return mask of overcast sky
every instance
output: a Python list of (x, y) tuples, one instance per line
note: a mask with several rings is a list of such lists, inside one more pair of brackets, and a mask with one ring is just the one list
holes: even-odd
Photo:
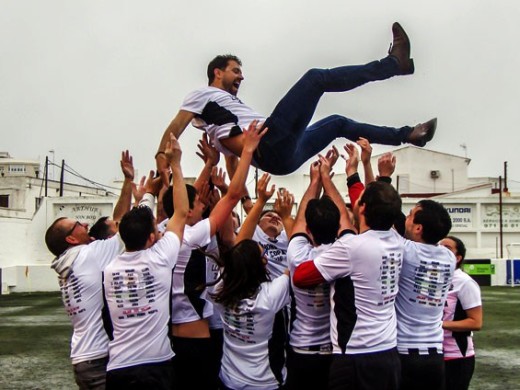
[[(105, 183), (119, 176), (119, 158), (121, 149), (129, 149), (141, 174), (154, 167), (153, 159), (160, 137), (189, 91), (206, 84), (206, 65), (216, 54), (233, 53), (242, 59), (245, 79), (238, 94), (245, 103), (267, 116), (281, 97), (308, 68), (360, 64), (384, 57), (391, 41), (391, 23), (398, 20), (410, 36), (416, 68), (416, 74), (370, 84), (343, 94), (328, 94), (322, 99), (314, 119), (337, 113), (365, 122), (392, 126), (413, 125), (436, 116), (439, 121), (436, 138), (427, 146), (432, 149), (471, 158), (470, 176), (501, 176), (504, 160), (509, 162), (510, 187), (520, 187), (519, 71), (520, 1), (440, 0), (428, 2), (412, 0), (372, 1), (323, 0), (319, 1), (285, 0), (200, 1), (111, 1), (1, 0), (0, 5), (0, 151), (7, 151), (16, 158), (44, 160), (52, 149), (56, 163), (65, 158), (67, 164), (91, 179)], [(189, 127), (181, 138), (185, 175), (196, 175), (202, 165), (194, 154), (201, 131)]]

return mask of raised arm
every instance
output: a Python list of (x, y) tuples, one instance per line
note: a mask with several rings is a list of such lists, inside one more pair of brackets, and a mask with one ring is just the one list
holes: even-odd
[[(171, 122), (163, 134), (155, 157), (156, 159), (157, 169), (160, 171), (169, 168), (169, 163), (166, 158), (165, 154), (165, 149), (167, 144), (170, 140), (170, 136), (171, 132), (177, 140), (184, 131), (195, 115), (194, 113), (184, 110), (180, 110)], [(168, 182), (163, 184), (168, 185)]]
[(361, 162), (362, 162), (365, 174), (365, 186), (371, 182), (375, 181), (373, 172), (371, 162), (372, 147), (369, 142), (366, 138), (360, 137), (356, 143), (360, 146), (361, 150)]
[(210, 230), (212, 236), (219, 229), (240, 199), (242, 197), (250, 165), (255, 151), (263, 135), (267, 132), (267, 128), (263, 129), (257, 127), (258, 121), (252, 121), (248, 128), (243, 130), (244, 138), (244, 145), (238, 166), (229, 186), (227, 194), (220, 200), (210, 214)]
[(359, 156), (359, 152), (354, 144), (346, 144), (344, 148), (348, 155), (346, 163), (345, 171), (347, 176), (347, 183), (350, 201), (352, 205), (354, 205), (364, 189), (364, 185), (361, 183), (358, 172)]
[(237, 236), (235, 244), (243, 240), (252, 238), (259, 220), (261, 214), (267, 202), (272, 196), (275, 190), (274, 184), (268, 189), (270, 179), (270, 175), (268, 173), (264, 173), (258, 182), (258, 198), (246, 218)]
[(223, 197), (228, 191), (228, 185), (226, 182), (226, 174), (223, 170), (222, 168), (214, 167), (213, 166), (211, 173), (211, 181), (215, 187), (219, 190)]
[(220, 154), (213, 145), (210, 144), (206, 134), (204, 133), (202, 137), (199, 141), (198, 146), (199, 152), (195, 153), (204, 161), (204, 166), (196, 180), (193, 185), (197, 190), (200, 190), (202, 183), (209, 182), (211, 176), (212, 170), (218, 163), (220, 159)]
[(128, 150), (122, 152), (120, 164), (124, 176), (124, 180), (119, 198), (114, 208), (113, 215), (113, 219), (115, 222), (119, 222), (126, 212), (130, 211), (131, 204), (134, 173), (133, 159)]
[[(228, 173), (230, 180), (232, 179), (237, 169), (239, 161), (239, 158), (233, 155), (225, 156), (226, 164), (226, 169)], [(241, 199), (241, 204), (244, 211), (247, 214), (252, 210), (253, 204), (252, 200), (249, 194), (246, 186), (244, 186), (244, 190), (243, 195)]]
[(320, 164), (319, 169), (324, 192), (335, 204), (337, 206), (340, 213), (340, 224), (338, 234), (342, 231), (346, 229), (353, 230), (355, 229), (348, 218), (348, 214), (345, 203), (341, 195), (334, 184), (332, 180), (330, 163), (325, 157), (319, 156), (320, 160)]
[(165, 149), (165, 156), (170, 165), (172, 172), (173, 180), (172, 184), (173, 188), (173, 198), (174, 212), (172, 217), (168, 222), (166, 226), (166, 231), (170, 231), (177, 235), (182, 243), (185, 224), (188, 215), (189, 207), (188, 197), (180, 163), (182, 152), (179, 144), (176, 138), (171, 133), (170, 138), (170, 142), (167, 143)]
[(391, 177), (395, 170), (396, 164), (396, 158), (391, 152), (387, 152), (382, 155), (378, 160), (378, 167), (379, 175), (378, 180), (383, 180), (389, 183), (391, 182)]
[(292, 210), (294, 203), (294, 195), (285, 189), (280, 189), (277, 193), (277, 199), (275, 200), (274, 209), (281, 218), (287, 236), (291, 237), (294, 224), (294, 219), (292, 216)]
[(300, 203), (295, 220), (292, 231), (291, 236), (300, 233), (306, 233), (306, 227), (305, 212), (307, 205), (310, 200), (318, 197), (319, 190), (321, 186), (321, 179), (319, 169), (319, 161), (313, 162), (310, 167), (310, 182), (300, 202)]

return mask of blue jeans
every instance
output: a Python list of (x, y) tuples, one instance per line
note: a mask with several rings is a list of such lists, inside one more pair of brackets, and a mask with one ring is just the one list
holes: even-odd
[(393, 57), (387, 57), (381, 60), (358, 66), (344, 66), (331, 69), (311, 69), (293, 86), (277, 105), (271, 115), (264, 124), (269, 130), (262, 140), (254, 156), (255, 165), (267, 172), (278, 175), (290, 174), (329, 145), (335, 139), (341, 137), (355, 141), (360, 137), (364, 137), (371, 143), (391, 145), (399, 145), (406, 140), (413, 129), (407, 126), (400, 128), (385, 127), (361, 123), (339, 115), (333, 115), (325, 118), (309, 126), (310, 121), (321, 97), (325, 92), (344, 92), (355, 88), (371, 81), (384, 80), (399, 74), (398, 62)]

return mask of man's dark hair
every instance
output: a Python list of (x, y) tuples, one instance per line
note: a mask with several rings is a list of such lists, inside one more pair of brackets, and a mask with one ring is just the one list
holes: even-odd
[[(174, 212), (173, 201), (173, 188), (171, 185), (164, 193), (162, 201), (163, 205), (163, 209), (168, 218), (172, 217)], [(197, 193), (197, 191), (194, 186), (190, 185), (191, 184), (186, 184), (187, 193), (188, 195), (189, 209), (193, 209), (195, 200)]]
[(446, 237), (451, 229), (452, 225), (450, 215), (443, 205), (433, 200), (426, 199), (419, 201), (417, 205), (419, 208), (414, 215), (414, 223), (422, 225), (422, 239), (429, 244), (437, 244), (442, 239)]
[(59, 222), (67, 218), (64, 217), (60, 217), (53, 222), (47, 230), (45, 236), (45, 242), (50, 252), (57, 257), (67, 250), (70, 244), (66, 242), (67, 230), (63, 226), (59, 226)]
[(155, 221), (153, 213), (149, 207), (142, 206), (140, 207), (135, 207), (124, 215), (119, 226), (119, 232), (127, 250), (130, 251), (143, 250), (151, 233), (155, 232)]
[(95, 221), (97, 222), (93, 224), (88, 233), (89, 236), (92, 237), (97, 240), (106, 239), (110, 237), (110, 234), (109, 227), (106, 222), (108, 218), (108, 216), (104, 216)]
[(273, 213), (279, 216), (278, 212), (276, 210), (272, 209), (264, 209), (261, 213), (259, 217), (259, 219), (260, 219), (265, 216), (265, 215), (269, 213)]
[(365, 205), (365, 217), (366, 223), (372, 230), (388, 230), (393, 226), (394, 222), (401, 212), (402, 201), (398, 193), (390, 184), (379, 181), (374, 181), (367, 185), (359, 201), (359, 205)]
[(224, 70), (227, 66), (229, 61), (235, 61), (241, 66), (242, 64), (240, 59), (234, 55), (227, 54), (225, 55), (218, 55), (209, 63), (207, 68), (208, 84), (209, 86), (214, 80), (214, 70), (217, 69)]
[(398, 216), (394, 222), (394, 229), (403, 237), (405, 237), (405, 231), (406, 229), (405, 224), (406, 220), (406, 216), (401, 212)]
[(334, 243), (339, 229), (340, 213), (338, 208), (332, 200), (328, 196), (324, 196), (319, 199), (311, 199), (308, 203), (305, 212), (305, 217), (307, 226), (314, 239), (314, 243), (317, 245)]

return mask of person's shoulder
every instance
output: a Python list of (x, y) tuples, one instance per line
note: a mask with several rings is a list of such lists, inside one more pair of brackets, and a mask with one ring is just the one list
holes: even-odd
[(203, 86), (193, 90), (186, 95), (187, 98), (190, 97), (192, 98), (198, 96), (204, 96), (208, 97), (220, 95), (224, 94), (228, 94), (227, 92), (219, 88), (218, 88), (211, 86)]

